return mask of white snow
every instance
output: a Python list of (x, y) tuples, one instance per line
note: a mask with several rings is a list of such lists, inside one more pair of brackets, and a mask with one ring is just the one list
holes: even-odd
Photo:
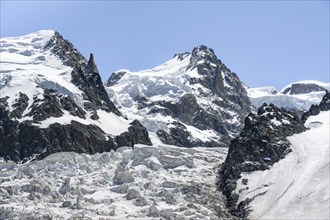
[(128, 130), (129, 124), (130, 121), (118, 116), (111, 112), (106, 112), (102, 110), (97, 110), (97, 115), (98, 113), (99, 118), (98, 120), (94, 120), (89, 117), (85, 119), (80, 118), (76, 116), (71, 115), (68, 111), (63, 111), (64, 115), (60, 117), (51, 117), (39, 122), (38, 124), (33, 124), (42, 128), (46, 128), (50, 125), (56, 123), (63, 124), (63, 125), (72, 123), (70, 122), (72, 121), (76, 121), (82, 124), (88, 125), (92, 124), (97, 126), (107, 134), (116, 136)]
[(248, 92), (248, 96), (251, 97), (255, 98), (264, 96), (269, 95), (273, 95), (277, 93), (278, 93), (278, 92), (275, 87), (269, 86), (264, 86), (266, 87), (250, 88), (246, 88), (247, 92)]
[[(45, 45), (56, 32), (45, 30), (22, 36), (1, 38), (0, 44), (1, 48), (0, 53), (0, 97), (9, 97), (8, 102), (10, 110), (13, 110), (12, 105), (19, 96), (19, 92), (25, 93), (29, 97), (28, 106), (24, 112), (22, 118), (18, 121), (31, 120), (31, 117), (25, 115), (31, 111), (31, 107), (33, 99), (36, 95), (41, 101), (43, 98), (43, 88), (56, 90), (60, 94), (67, 95), (73, 99), (78, 106), (84, 108), (83, 92), (71, 82), (71, 77), (72, 67), (64, 65), (62, 61), (54, 55), (51, 51), (44, 48)], [(112, 113), (108, 113), (102, 110), (97, 110), (99, 120), (92, 120), (90, 117), (91, 113), (87, 111), (87, 118), (83, 119), (71, 115), (65, 111), (63, 117), (51, 117), (35, 125), (45, 128), (54, 123), (69, 124), (73, 120), (77, 121), (85, 125), (92, 124), (99, 126), (106, 134), (113, 135), (118, 135), (126, 131), (129, 126), (129, 121)]]
[[(237, 192), (240, 196), (239, 201), (256, 196), (250, 204), (251, 212), (249, 218), (254, 219), (328, 219), (330, 215), (329, 210), (330, 198), (330, 188), (329, 181), (330, 169), (329, 165), (330, 131), (330, 111), (322, 112), (318, 115), (309, 117), (305, 125), (311, 129), (302, 133), (293, 135), (287, 139), (292, 143), (291, 149), (294, 150), (268, 170), (248, 173), (243, 173), (241, 178), (237, 182)], [(248, 179), (248, 185), (242, 185), (242, 179)]]
[[(40, 217), (47, 214), (54, 219), (151, 219), (166, 219), (166, 212), (173, 219), (219, 219), (216, 209), (225, 210), (224, 196), (217, 190), (215, 186), (217, 167), (224, 160), (227, 150), (223, 148), (180, 148), (168, 145), (158, 145), (157, 140), (151, 140), (155, 143), (153, 146), (137, 145), (133, 148), (121, 147), (116, 152), (112, 151), (93, 155), (79, 154), (69, 152), (55, 153), (40, 161), (29, 162), (22, 164), (0, 161), (0, 211), (3, 216), (12, 219), (20, 219), (26, 216)], [(137, 190), (140, 197), (145, 199), (143, 206), (138, 206), (136, 198), (128, 201), (127, 196), (129, 190)], [(124, 183), (115, 184), (114, 180), (116, 172), (123, 174), (116, 177), (122, 179)], [(153, 206), (158, 210), (154, 216), (148, 216), (149, 210)], [(69, 182), (67, 190), (60, 190), (66, 180)], [(62, 207), (65, 201), (70, 202), (69, 207)], [(121, 192), (116, 189), (128, 187)], [(77, 202), (81, 208), (75, 208)]]
[(39, 31), (25, 36), (15, 37), (1, 38), (0, 44), (1, 48), (0, 55), (0, 62), (1, 84), (1, 97), (9, 97), (8, 101), (10, 108), (19, 92), (25, 93), (29, 99), (29, 108), (33, 101), (33, 96), (38, 93), (38, 87), (53, 89), (61, 93), (68, 95), (72, 98), (77, 101), (78, 105), (82, 105), (82, 93), (76, 86), (71, 83), (71, 74), (72, 68), (63, 64), (61, 60), (60, 60), (48, 50), (43, 49), (46, 43), (54, 33), (54, 31)]
[[(296, 94), (292, 95), (288, 94), (283, 94), (279, 92), (273, 87), (262, 87), (258, 88), (247, 88), (248, 95), (252, 104), (256, 107), (260, 106), (264, 103), (272, 103), (279, 107), (282, 107), (292, 109), (294, 108), (306, 111), (309, 109), (312, 104), (319, 104), (323, 97), (325, 93), (324, 91), (318, 92), (314, 92), (303, 94)], [(323, 83), (319, 82), (318, 85), (323, 85), (325, 88), (330, 87), (327, 83)], [(306, 83), (309, 82), (314, 82), (312, 81), (302, 81)]]

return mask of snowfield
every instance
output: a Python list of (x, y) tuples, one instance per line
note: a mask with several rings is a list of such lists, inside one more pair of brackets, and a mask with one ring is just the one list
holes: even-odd
[[(292, 145), (292, 152), (285, 157), (268, 170), (264, 171), (257, 171), (249, 173), (242, 173), (242, 177), (237, 182), (237, 191), (240, 195), (239, 202), (249, 198), (254, 198), (250, 205), (251, 212), (249, 216), (252, 219), (329, 219), (330, 199), (330, 190), (329, 180), (330, 174), (329, 159), (330, 137), (329, 139), (330, 129), (330, 111), (322, 112), (318, 115), (309, 117), (305, 124), (310, 129), (300, 134), (296, 134), (288, 138)], [(247, 185), (243, 183), (243, 179), (248, 179)]]
[(91, 155), (66, 152), (53, 154), (42, 160), (18, 165), (12, 162), (0, 162), (0, 219), (19, 219), (27, 217), (46, 219), (50, 217), (54, 219), (67, 219), (75, 217), (87, 219), (99, 219), (103, 218), (118, 219), (136, 218), (141, 219), (157, 219), (161, 218), (178, 219), (219, 219), (217, 211), (226, 213), (223, 196), (216, 188), (215, 182), (216, 178), (217, 166), (222, 163), (227, 153), (227, 149), (219, 148), (180, 148), (162, 144), (153, 139), (154, 146), (137, 145), (133, 148), (123, 147), (114, 152)]
[(291, 87), (294, 84), (312, 84), (317, 85), (326, 89), (330, 91), (330, 83), (326, 83), (318, 81), (312, 80), (305, 80), (303, 81), (298, 81), (290, 84), (284, 87), (281, 91), (277, 91), (275, 87), (265, 86), (267, 87), (251, 88), (247, 88), (248, 95), (252, 104), (256, 107), (260, 106), (264, 103), (272, 103), (279, 107), (282, 107), (290, 109), (296, 109), (305, 111), (309, 110), (310, 106), (313, 104), (319, 104), (323, 97), (325, 92), (323, 91), (316, 91), (298, 94), (285, 94), (282, 92)]

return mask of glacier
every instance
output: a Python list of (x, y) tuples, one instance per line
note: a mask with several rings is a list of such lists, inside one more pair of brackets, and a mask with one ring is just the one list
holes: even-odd
[(0, 219), (11, 219), (34, 218), (45, 219), (49, 218), (62, 219), (80, 218), (93, 219), (127, 219), (131, 218), (142, 219), (216, 219), (231, 217), (226, 210), (224, 197), (216, 188), (215, 182), (217, 166), (224, 160), (227, 150), (223, 148), (181, 148), (163, 144), (154, 137), (153, 146), (137, 145), (133, 148), (127, 147), (122, 147), (115, 151), (99, 153), (92, 155), (69, 152), (56, 153), (49, 156), (40, 161), (32, 161), (22, 164), (11, 162), (0, 161)]

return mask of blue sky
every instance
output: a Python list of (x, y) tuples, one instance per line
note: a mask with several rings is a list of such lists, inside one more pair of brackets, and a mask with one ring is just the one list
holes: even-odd
[(214, 49), (216, 54), (232, 71), (236, 72), (242, 81), (250, 87), (273, 85), (279, 89), (294, 81), (311, 79), (329, 82), (329, 1), (314, 1), (309, 1), (1, 1), (1, 36), (13, 36), (22, 35), (43, 29), (50, 29), (57, 30), (65, 38), (69, 40), (88, 58), (90, 51), (94, 54), (95, 60), (104, 81), (109, 77), (111, 73), (119, 69), (128, 69), (135, 71), (154, 67), (172, 58), (175, 53), (190, 51), (197, 45), (204, 44)]

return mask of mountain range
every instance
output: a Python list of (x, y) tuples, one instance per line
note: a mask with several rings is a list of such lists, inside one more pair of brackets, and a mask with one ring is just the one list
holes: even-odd
[[(191, 52), (178, 53), (170, 60), (154, 68), (133, 72), (123, 69), (112, 73), (106, 82), (102, 82), (93, 53), (87, 59), (68, 41), (55, 31), (45, 30), (22, 36), (1, 38), (0, 123), (0, 219), (20, 219), (87, 218), (96, 219), (109, 217), (118, 219), (132, 218), (197, 219), (276, 218), (322, 218), (329, 215), (329, 187), (329, 185), (329, 164), (329, 136), (330, 84), (312, 80), (295, 82), (278, 91), (274, 87), (250, 88), (218, 58), (213, 50), (203, 45), (193, 48)], [(285, 180), (276, 180), (286, 166), (290, 166), (294, 176)], [(312, 203), (318, 205), (315, 211), (300, 211)], [(313, 191), (309, 184), (320, 186)], [(316, 142), (320, 148), (311, 147)], [(318, 174), (313, 174), (311, 170), (317, 170)], [(299, 186), (304, 184), (305, 191)]]

